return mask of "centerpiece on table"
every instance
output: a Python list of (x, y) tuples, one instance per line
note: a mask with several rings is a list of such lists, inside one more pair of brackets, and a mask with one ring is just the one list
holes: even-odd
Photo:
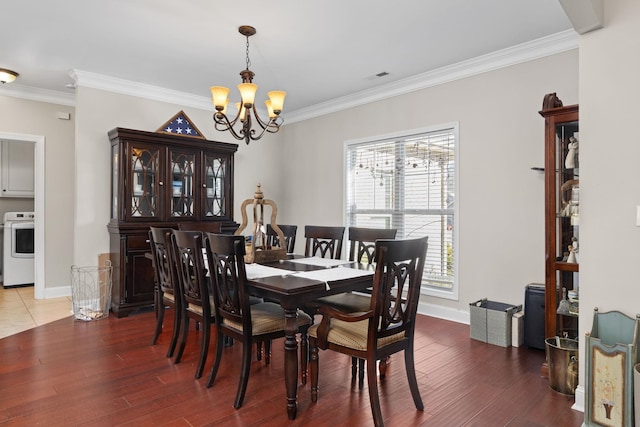
[[(280, 228), (276, 225), (277, 207), (276, 202), (264, 198), (260, 183), (258, 183), (254, 198), (244, 200), (241, 206), (242, 222), (235, 234), (240, 236), (248, 224), (247, 207), (252, 205), (253, 211), (253, 230), (251, 234), (245, 237), (245, 244), (246, 250), (245, 259), (245, 263), (263, 263), (277, 261), (286, 258), (286, 248), (284, 235)], [(270, 224), (277, 236), (278, 242), (278, 246), (272, 245), (266, 233), (264, 218), (264, 209), (265, 205), (271, 207)]]

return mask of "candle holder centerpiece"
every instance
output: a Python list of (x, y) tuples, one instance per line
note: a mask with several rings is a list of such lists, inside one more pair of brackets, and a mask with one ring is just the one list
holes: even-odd
[[(273, 200), (265, 199), (259, 182), (253, 199), (247, 199), (243, 201), (241, 206), (242, 222), (240, 226), (234, 234), (241, 235), (248, 225), (247, 207), (251, 206), (253, 215), (253, 226), (251, 235), (245, 235), (245, 263), (263, 263), (277, 261), (286, 258), (286, 248), (284, 235), (281, 229), (276, 225), (277, 205)], [(268, 205), (271, 209), (271, 213), (269, 223), (278, 237), (278, 246), (272, 245), (267, 237), (264, 220), (264, 207)]]

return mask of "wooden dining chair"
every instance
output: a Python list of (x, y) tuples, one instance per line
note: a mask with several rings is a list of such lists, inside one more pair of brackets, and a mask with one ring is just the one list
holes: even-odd
[(189, 221), (187, 222), (178, 222), (178, 229), (182, 231), (196, 231), (216, 233), (221, 233), (221, 222), (205, 221)]
[[(285, 240), (285, 248), (287, 253), (294, 253), (297, 230), (297, 225), (286, 225), (278, 224), (278, 226), (281, 230), (284, 236)], [(271, 224), (267, 224), (266, 228), (267, 242), (268, 247), (279, 247), (280, 243), (277, 235)]]
[(424, 407), (419, 390), (415, 371), (414, 354), (414, 341), (415, 321), (427, 248), (428, 236), (419, 239), (403, 240), (377, 240), (376, 245), (376, 268), (369, 308), (366, 312), (346, 313), (328, 306), (321, 306), (319, 310), (322, 315), (321, 323), (309, 327), (311, 391), (311, 402), (317, 402), (318, 396), (319, 366), (319, 349), (335, 351), (366, 360), (366, 369), (370, 403), (375, 426), (384, 426), (381, 412), (376, 371), (376, 361), (403, 350), (409, 387), (416, 408), (421, 411)]
[[(223, 336), (228, 336), (243, 343), (242, 364), (238, 387), (233, 408), (240, 408), (243, 402), (250, 372), (252, 343), (258, 341), (268, 342), (273, 339), (284, 337), (285, 315), (284, 311), (277, 303), (267, 302), (250, 305), (244, 259), (245, 249), (243, 236), (236, 236), (207, 233), (205, 241), (208, 265), (210, 273), (215, 311), (215, 325), (217, 329), (217, 341), (214, 362), (206, 386), (211, 387), (216, 377), (221, 362)], [(307, 331), (312, 319), (300, 310), (297, 317), (298, 326), (302, 335), (302, 340), (307, 346)], [(301, 368), (306, 369), (306, 353)], [(264, 362), (270, 363), (268, 355)]]
[[(366, 228), (360, 227), (349, 227), (348, 231), (349, 249), (349, 260), (369, 265), (372, 264), (375, 258), (375, 242), (380, 239), (396, 239), (397, 229)], [(362, 312), (368, 310), (371, 303), (370, 296), (351, 292), (328, 296), (319, 299), (313, 302), (319, 305), (327, 305), (345, 312)], [(362, 388), (365, 373), (364, 364), (364, 359), (358, 359), (354, 357), (352, 360), (352, 378), (355, 378), (358, 371), (358, 364), (360, 368), (358, 377), (360, 386)], [(380, 360), (380, 376), (384, 377), (386, 373), (386, 367), (387, 359)], [(372, 289), (368, 289), (362, 293), (370, 293)]]
[(180, 343), (174, 362), (179, 363), (183, 355), (187, 340), (189, 329), (189, 320), (193, 319), (201, 325), (202, 335), (199, 359), (196, 370), (195, 378), (201, 378), (207, 357), (211, 331), (214, 320), (215, 311), (208, 287), (207, 271), (204, 263), (203, 248), (203, 234), (199, 231), (181, 231), (175, 230), (172, 235), (173, 256), (177, 266), (178, 283), (182, 300), (182, 327)]
[(308, 257), (318, 256), (324, 258), (341, 259), (343, 239), (345, 227), (341, 226), (315, 226), (307, 225), (305, 228), (305, 256)]
[[(220, 234), (222, 231), (222, 227), (220, 222), (206, 221), (187, 221), (178, 223), (178, 229), (182, 231), (201, 231), (204, 233), (211, 233)], [(256, 356), (258, 360), (262, 360), (262, 356), (263, 352), (262, 347), (262, 343), (256, 343)], [(251, 304), (257, 304), (263, 301), (262, 298), (251, 296), (249, 300)], [(233, 340), (227, 336), (224, 344), (228, 346), (233, 345)], [(196, 324), (196, 329), (199, 329), (199, 324)], [(267, 347), (264, 351), (269, 351)]]
[(167, 354), (167, 357), (172, 357), (178, 340), (182, 312), (181, 299), (177, 283), (177, 276), (176, 265), (172, 258), (171, 241), (172, 228), (158, 227), (150, 227), (149, 234), (149, 239), (151, 248), (154, 279), (156, 284), (155, 293), (156, 312), (157, 316), (156, 325), (152, 341), (152, 345), (156, 344), (163, 327), (166, 307), (172, 307), (174, 310), (174, 319), (171, 339)]

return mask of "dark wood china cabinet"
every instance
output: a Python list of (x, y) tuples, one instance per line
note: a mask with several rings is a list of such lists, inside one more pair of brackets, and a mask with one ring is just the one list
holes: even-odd
[(233, 221), (233, 189), (234, 155), (238, 148), (236, 144), (217, 142), (183, 135), (116, 128), (108, 133), (111, 146), (112, 175), (111, 180), (111, 219), (108, 225), (110, 236), (110, 256), (113, 267), (112, 310), (118, 318), (125, 316), (134, 310), (154, 303), (154, 283), (151, 259), (145, 254), (150, 253), (148, 234), (149, 226), (177, 228), (181, 221), (219, 221), (223, 232), (233, 232), (239, 225)]
[(579, 241), (579, 164), (578, 160), (579, 138), (579, 105), (564, 106), (554, 92), (545, 96), (540, 114), (545, 120), (545, 249), (545, 337), (564, 336), (570, 338), (577, 338), (578, 305)]

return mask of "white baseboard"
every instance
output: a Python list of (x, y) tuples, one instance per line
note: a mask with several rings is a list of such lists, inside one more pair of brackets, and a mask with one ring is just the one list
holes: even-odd
[(63, 297), (67, 296), (71, 296), (71, 286), (62, 286), (58, 287), (49, 287), (45, 288), (45, 299)]
[(573, 407), (572, 405), (572, 409), (584, 413), (584, 409), (585, 391), (584, 386), (580, 385), (578, 385), (575, 391), (575, 401)]
[(419, 302), (418, 309), (418, 313), (421, 314), (443, 319), (459, 323), (470, 324), (470, 313), (467, 311), (462, 311), (438, 305), (426, 303)]

